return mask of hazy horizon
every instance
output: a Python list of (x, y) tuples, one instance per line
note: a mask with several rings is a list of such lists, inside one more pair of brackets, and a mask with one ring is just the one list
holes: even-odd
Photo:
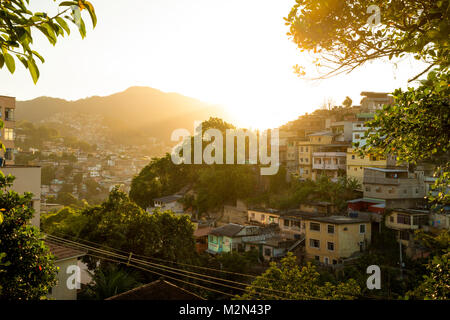
[[(87, 23), (88, 35), (83, 41), (74, 28), (70, 37), (63, 39), (54, 47), (36, 33), (36, 48), (47, 61), (40, 66), (41, 78), (35, 86), (27, 71), (20, 65), (12, 76), (5, 69), (0, 73), (1, 95), (15, 96), (21, 102), (44, 96), (73, 101), (95, 96), (108, 96), (136, 86), (150, 87), (168, 93), (176, 93), (214, 105), (222, 106), (240, 122), (235, 125), (258, 128), (275, 127), (318, 108), (326, 98), (333, 98), (338, 106), (348, 95), (357, 106), (362, 91), (390, 92), (399, 87), (406, 87), (408, 79), (420, 71), (422, 64), (408, 58), (399, 63), (398, 72), (394, 64), (379, 61), (362, 67), (348, 75), (341, 75), (331, 79), (313, 82), (300, 79), (294, 74), (292, 66), (296, 64), (308, 64), (311, 57), (299, 51), (286, 35), (287, 29), (282, 18), (287, 16), (295, 0), (263, 1), (249, 0), (244, 3), (240, 1), (196, 0), (188, 3), (180, 0), (132, 0), (124, 4), (103, 0), (93, 0), (99, 21), (96, 29), (92, 30), (91, 24)], [(47, 1), (50, 13), (56, 11), (52, 1)]]

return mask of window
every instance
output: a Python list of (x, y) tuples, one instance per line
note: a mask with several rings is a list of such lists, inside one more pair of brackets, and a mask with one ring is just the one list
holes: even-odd
[(6, 148), (5, 155), (4, 153), (4, 158), (7, 160), (13, 160), (13, 153), (14, 149), (10, 148)]
[(413, 216), (413, 224), (416, 225), (422, 226), (423, 225), (427, 225), (428, 223), (428, 216), (422, 215), (418, 216)]
[(329, 258), (328, 257), (324, 257), (324, 264), (327, 265), (329, 264)]
[(308, 163), (309, 162), (308, 158), (305, 158), (305, 162)]
[(272, 251), (271, 250), (270, 248), (266, 248), (264, 251), (264, 255), (267, 256), (271, 256)]
[(250, 215), (251, 219), (254, 219), (255, 218), (255, 214), (253, 211)]
[(301, 149), (301, 152), (303, 152), (303, 147), (299, 148)]
[(332, 242), (327, 242), (327, 249), (330, 251), (334, 251), (334, 243)]
[(355, 139), (360, 139), (360, 134), (355, 134)]
[(5, 140), (14, 140), (14, 129), (12, 128), (5, 128), (4, 131), (5, 136)]
[(359, 169), (356, 167), (355, 166), (354, 171), (357, 171)]
[(328, 233), (330, 234), (334, 234), (335, 230), (335, 229), (334, 225), (328, 225), (327, 230), (328, 228)]
[(365, 224), (361, 224), (359, 227), (359, 232), (360, 234), (364, 234), (366, 231), (366, 226)]
[(320, 231), (320, 225), (319, 223), (315, 223), (311, 222), (310, 225), (310, 230), (316, 231)]
[(321, 142), (321, 138), (319, 136), (318, 141)]
[(308, 147), (305, 147), (305, 152), (308, 152)]
[(366, 187), (365, 190), (365, 191), (370, 192), (371, 188), (370, 190), (370, 187)]
[(5, 111), (5, 120), (10, 121), (14, 121), (14, 109), (6, 108)]
[(314, 257), (315, 261), (320, 261), (320, 256), (316, 256)]
[(284, 221), (284, 225), (285, 227), (289, 227), (290, 223), (289, 225), (289, 220), (285, 219)]
[(355, 159), (355, 155), (352, 155), (352, 159)]
[(394, 217), (392, 216), (390, 216), (390, 222), (394, 223), (392, 222), (394, 222)]
[(333, 259), (332, 262), (333, 265), (336, 265), (337, 264), (337, 260)]
[(217, 244), (217, 237), (213, 235), (210, 235), (209, 238), (210, 242), (214, 244)]
[(320, 248), (320, 241), (315, 239), (310, 239), (310, 247), (315, 248)]
[(265, 220), (265, 215), (263, 214), (262, 213), (260, 218), (262, 222), (263, 221)]
[(294, 227), (300, 229), (301, 223), (300, 225), (300, 221), (292, 221), (292, 227)]
[(410, 225), (411, 223), (411, 219), (409, 215), (405, 215), (399, 214), (397, 216), (397, 223), (402, 224)]

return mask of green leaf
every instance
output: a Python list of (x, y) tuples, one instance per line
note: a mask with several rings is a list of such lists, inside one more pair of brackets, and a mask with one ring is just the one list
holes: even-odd
[(6, 52), (4, 54), (3, 52), (4, 59), (7, 67), (11, 74), (14, 73), (15, 69), (15, 61), (13, 57), (13, 56)]
[(28, 67), (33, 80), (35, 84), (37, 83), (39, 76), (40, 76), (39, 71), (36, 65), (34, 60), (33, 59), (29, 59), (28, 62)]
[(70, 35), (70, 29), (68, 25), (64, 19), (60, 17), (56, 17), (55, 19), (61, 27), (65, 30), (68, 35)]
[(0, 54), (0, 69), (3, 68), (4, 62), (5, 62), (4, 58), (2, 54)]
[(84, 4), (85, 4), (88, 11), (91, 17), (92, 23), (93, 23), (93, 27), (95, 28), (97, 23), (97, 19), (94, 7), (93, 6), (90, 2), (86, 1)]

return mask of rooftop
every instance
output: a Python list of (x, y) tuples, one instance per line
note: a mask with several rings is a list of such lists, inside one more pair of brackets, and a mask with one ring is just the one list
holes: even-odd
[(72, 258), (77, 258), (85, 255), (86, 253), (82, 251), (67, 247), (47, 239), (43, 241), (45, 242), (45, 243), (49, 248), (50, 252), (55, 256), (56, 260), (57, 261), (64, 260)]
[(166, 203), (168, 203), (176, 201), (181, 199), (184, 197), (181, 195), (174, 194), (176, 195), (171, 195), (163, 197), (153, 199), (153, 201), (161, 202)]
[(307, 135), (309, 136), (334, 136), (334, 133), (330, 131), (319, 131), (321, 132), (317, 132), (310, 134)]
[(244, 227), (244, 226), (236, 224), (230, 223), (228, 224), (214, 229), (209, 233), (212, 234), (222, 236), (232, 237), (234, 236), (241, 231)]
[(396, 169), (380, 168), (371, 167), (367, 167), (364, 169), (371, 170), (372, 170), (384, 172), (408, 172), (408, 170), (404, 169)]
[(176, 285), (164, 280), (158, 280), (153, 282), (122, 293), (108, 298), (105, 300), (204, 300), (203, 298)]
[(329, 216), (327, 217), (311, 217), (307, 219), (309, 220), (328, 223), (333, 224), (350, 224), (368, 222), (370, 221), (368, 219), (354, 218), (353, 218), (346, 216)]

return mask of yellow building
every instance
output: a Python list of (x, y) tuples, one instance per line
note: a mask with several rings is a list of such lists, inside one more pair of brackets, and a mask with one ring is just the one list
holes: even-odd
[(327, 265), (334, 265), (342, 263), (346, 259), (357, 253), (365, 250), (370, 242), (371, 238), (371, 225), (369, 220), (352, 218), (345, 216), (331, 216), (329, 217), (321, 217), (305, 218), (304, 221), (306, 225), (305, 234), (305, 256), (307, 260), (315, 261)]
[(347, 158), (346, 162), (347, 164), (347, 177), (357, 179), (361, 185), (363, 184), (364, 170), (366, 168), (385, 168), (395, 166), (396, 161), (394, 157), (385, 157), (377, 155), (367, 155), (362, 157), (352, 148), (347, 148)]
[(323, 131), (314, 133), (308, 135), (308, 141), (300, 141), (297, 143), (298, 155), (299, 178), (304, 179), (316, 180), (316, 178), (322, 174), (326, 174), (331, 178), (336, 178), (340, 171), (345, 172), (346, 154), (345, 152), (349, 143), (344, 142), (335, 141), (336, 134), (330, 131)]

